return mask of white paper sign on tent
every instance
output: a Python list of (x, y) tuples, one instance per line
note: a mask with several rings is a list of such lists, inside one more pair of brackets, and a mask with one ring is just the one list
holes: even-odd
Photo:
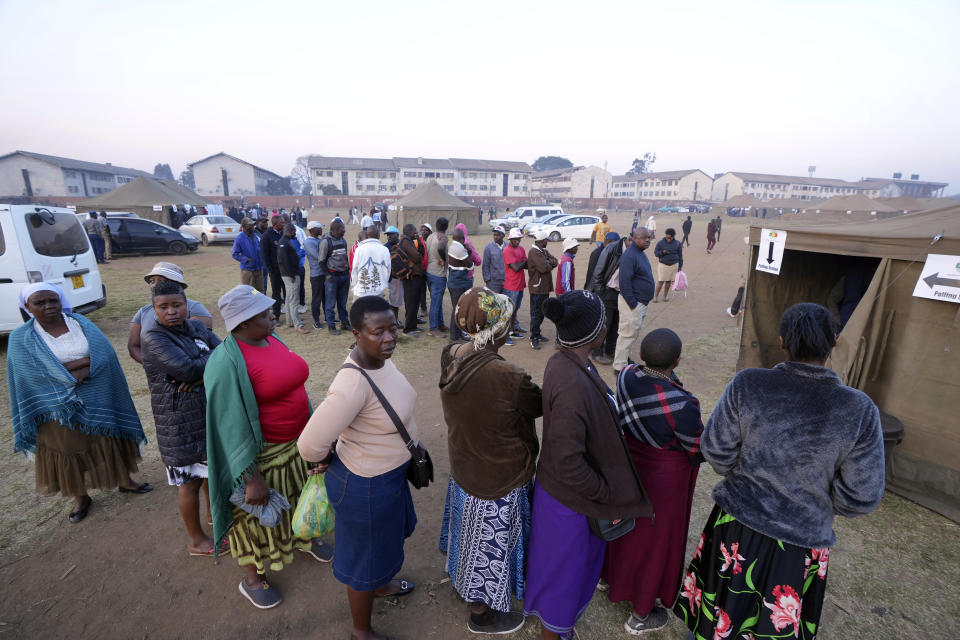
[(960, 303), (960, 256), (937, 254), (929, 254), (914, 289), (913, 296), (948, 302)]
[(787, 232), (782, 230), (767, 229), (765, 227), (761, 232), (759, 248), (759, 252), (756, 265), (756, 270), (777, 275), (779, 275), (782, 264), (784, 250)]

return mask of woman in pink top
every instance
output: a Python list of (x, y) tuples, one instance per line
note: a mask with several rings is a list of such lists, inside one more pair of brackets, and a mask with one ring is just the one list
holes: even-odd
[(414, 414), (417, 393), (390, 359), (396, 346), (398, 329), (389, 302), (378, 295), (357, 298), (350, 310), (350, 321), (357, 343), (328, 389), (326, 398), (312, 415), (298, 441), (299, 450), (304, 459), (319, 463), (317, 468), (325, 472), (325, 484), (336, 518), (333, 576), (346, 585), (353, 625), (352, 637), (358, 640), (382, 638), (371, 629), (372, 604), (374, 596), (407, 595), (415, 587), (410, 581), (395, 578), (404, 561), (404, 540), (413, 533), (417, 520), (406, 475), (412, 456), (372, 386), (376, 385), (399, 417), (412, 440), (418, 442), (418, 432)]

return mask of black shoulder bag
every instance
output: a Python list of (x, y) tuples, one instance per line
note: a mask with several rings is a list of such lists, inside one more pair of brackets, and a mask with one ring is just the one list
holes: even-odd
[(411, 463), (408, 467), (407, 476), (408, 481), (417, 489), (427, 487), (430, 482), (434, 481), (433, 464), (428, 452), (421, 444), (413, 442), (405, 428), (401, 419), (378, 387), (366, 372), (360, 367), (346, 362), (341, 368), (353, 369), (361, 373), (367, 381), (404, 441), (411, 455)]

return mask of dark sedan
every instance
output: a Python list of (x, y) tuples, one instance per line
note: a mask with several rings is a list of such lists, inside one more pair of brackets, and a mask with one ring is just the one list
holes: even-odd
[(109, 218), (108, 223), (112, 236), (112, 254), (127, 254), (168, 253), (178, 255), (198, 250), (199, 241), (192, 236), (152, 220), (137, 218), (125, 218), (119, 219)]

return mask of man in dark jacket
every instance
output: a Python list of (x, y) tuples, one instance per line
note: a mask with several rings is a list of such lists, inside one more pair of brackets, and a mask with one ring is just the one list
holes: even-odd
[(423, 285), (424, 271), (423, 266), (424, 250), (422, 244), (417, 242), (417, 228), (412, 224), (408, 223), (403, 228), (399, 249), (402, 255), (407, 261), (408, 271), (402, 279), (405, 313), (403, 333), (417, 338), (421, 333), (417, 328), (417, 314), (420, 301), (420, 291)]
[(614, 371), (618, 372), (632, 360), (633, 349), (639, 338), (641, 327), (650, 301), (654, 293), (654, 281), (649, 261), (644, 251), (650, 246), (650, 235), (645, 227), (637, 227), (632, 234), (630, 246), (624, 250), (619, 263), (619, 279), (620, 295), (618, 299), (619, 319), (618, 336), (613, 365)]
[(616, 242), (620, 237), (618, 233), (611, 231), (606, 234), (602, 240), (601, 244), (593, 250), (588, 259), (588, 265), (584, 282), (584, 288), (591, 291), (591, 285), (598, 261), (603, 250), (613, 242)]
[(233, 245), (232, 256), (240, 265), (241, 284), (251, 285), (263, 294), (264, 290), (263, 263), (260, 240), (254, 231), (254, 222), (248, 218), (243, 218), (240, 223), (242, 232), (237, 235)]
[(282, 304), (285, 298), (285, 291), (277, 257), (277, 248), (283, 233), (283, 220), (279, 215), (275, 215), (270, 221), (272, 226), (264, 232), (261, 239), (261, 249), (263, 261), (267, 268), (274, 300), (273, 312), (275, 317), (279, 318)]
[(531, 347), (536, 350), (540, 350), (540, 343), (545, 340), (541, 332), (541, 327), (544, 317), (542, 307), (543, 303), (553, 290), (552, 270), (557, 267), (558, 261), (547, 250), (547, 232), (537, 230), (535, 237), (535, 242), (527, 256), (528, 283), (531, 299), (531, 318), (530, 337)]
[(669, 292), (678, 271), (683, 269), (682, 243), (675, 240), (675, 232), (674, 228), (668, 228), (665, 233), (665, 237), (659, 241), (655, 247), (654, 254), (658, 259), (656, 281), (656, 288), (653, 298), (654, 303), (658, 302), (658, 296), (663, 288), (663, 302), (669, 301)]
[[(319, 245), (318, 260), (321, 272), (326, 274), (325, 291), (325, 314), (328, 330), (333, 335), (339, 335), (342, 329), (350, 328), (346, 305), (349, 291), (350, 275), (347, 243), (344, 239), (345, 227), (342, 220), (335, 218), (330, 224), (329, 233)], [(336, 314), (339, 314), (341, 329), (337, 329), (336, 322)]]
[[(609, 242), (602, 250), (592, 273), (587, 281), (587, 288), (598, 295), (604, 303), (607, 329), (605, 340), (600, 353), (594, 357), (594, 362), (598, 364), (612, 364), (618, 337), (619, 315), (618, 301), (619, 297), (619, 285), (614, 277), (618, 272), (620, 259), (623, 252), (630, 245), (631, 241), (629, 236), (622, 239), (614, 231), (606, 237), (613, 235), (617, 238)], [(612, 284), (617, 286), (608, 286)]]
[(309, 329), (305, 328), (298, 309), (298, 300), (294, 293), (299, 289), (301, 280), (300, 261), (305, 255), (305, 251), (299, 244), (296, 238), (296, 227), (292, 222), (286, 224), (277, 248), (277, 256), (278, 264), (285, 289), (291, 294), (286, 297), (284, 305), (285, 309), (286, 321), (288, 328), (296, 327), (298, 333), (309, 333)]
[(682, 224), (683, 238), (680, 240), (681, 244), (686, 243), (686, 246), (690, 247), (690, 243), (688, 237), (692, 230), (692, 221), (691, 216), (688, 216), (686, 220)]

